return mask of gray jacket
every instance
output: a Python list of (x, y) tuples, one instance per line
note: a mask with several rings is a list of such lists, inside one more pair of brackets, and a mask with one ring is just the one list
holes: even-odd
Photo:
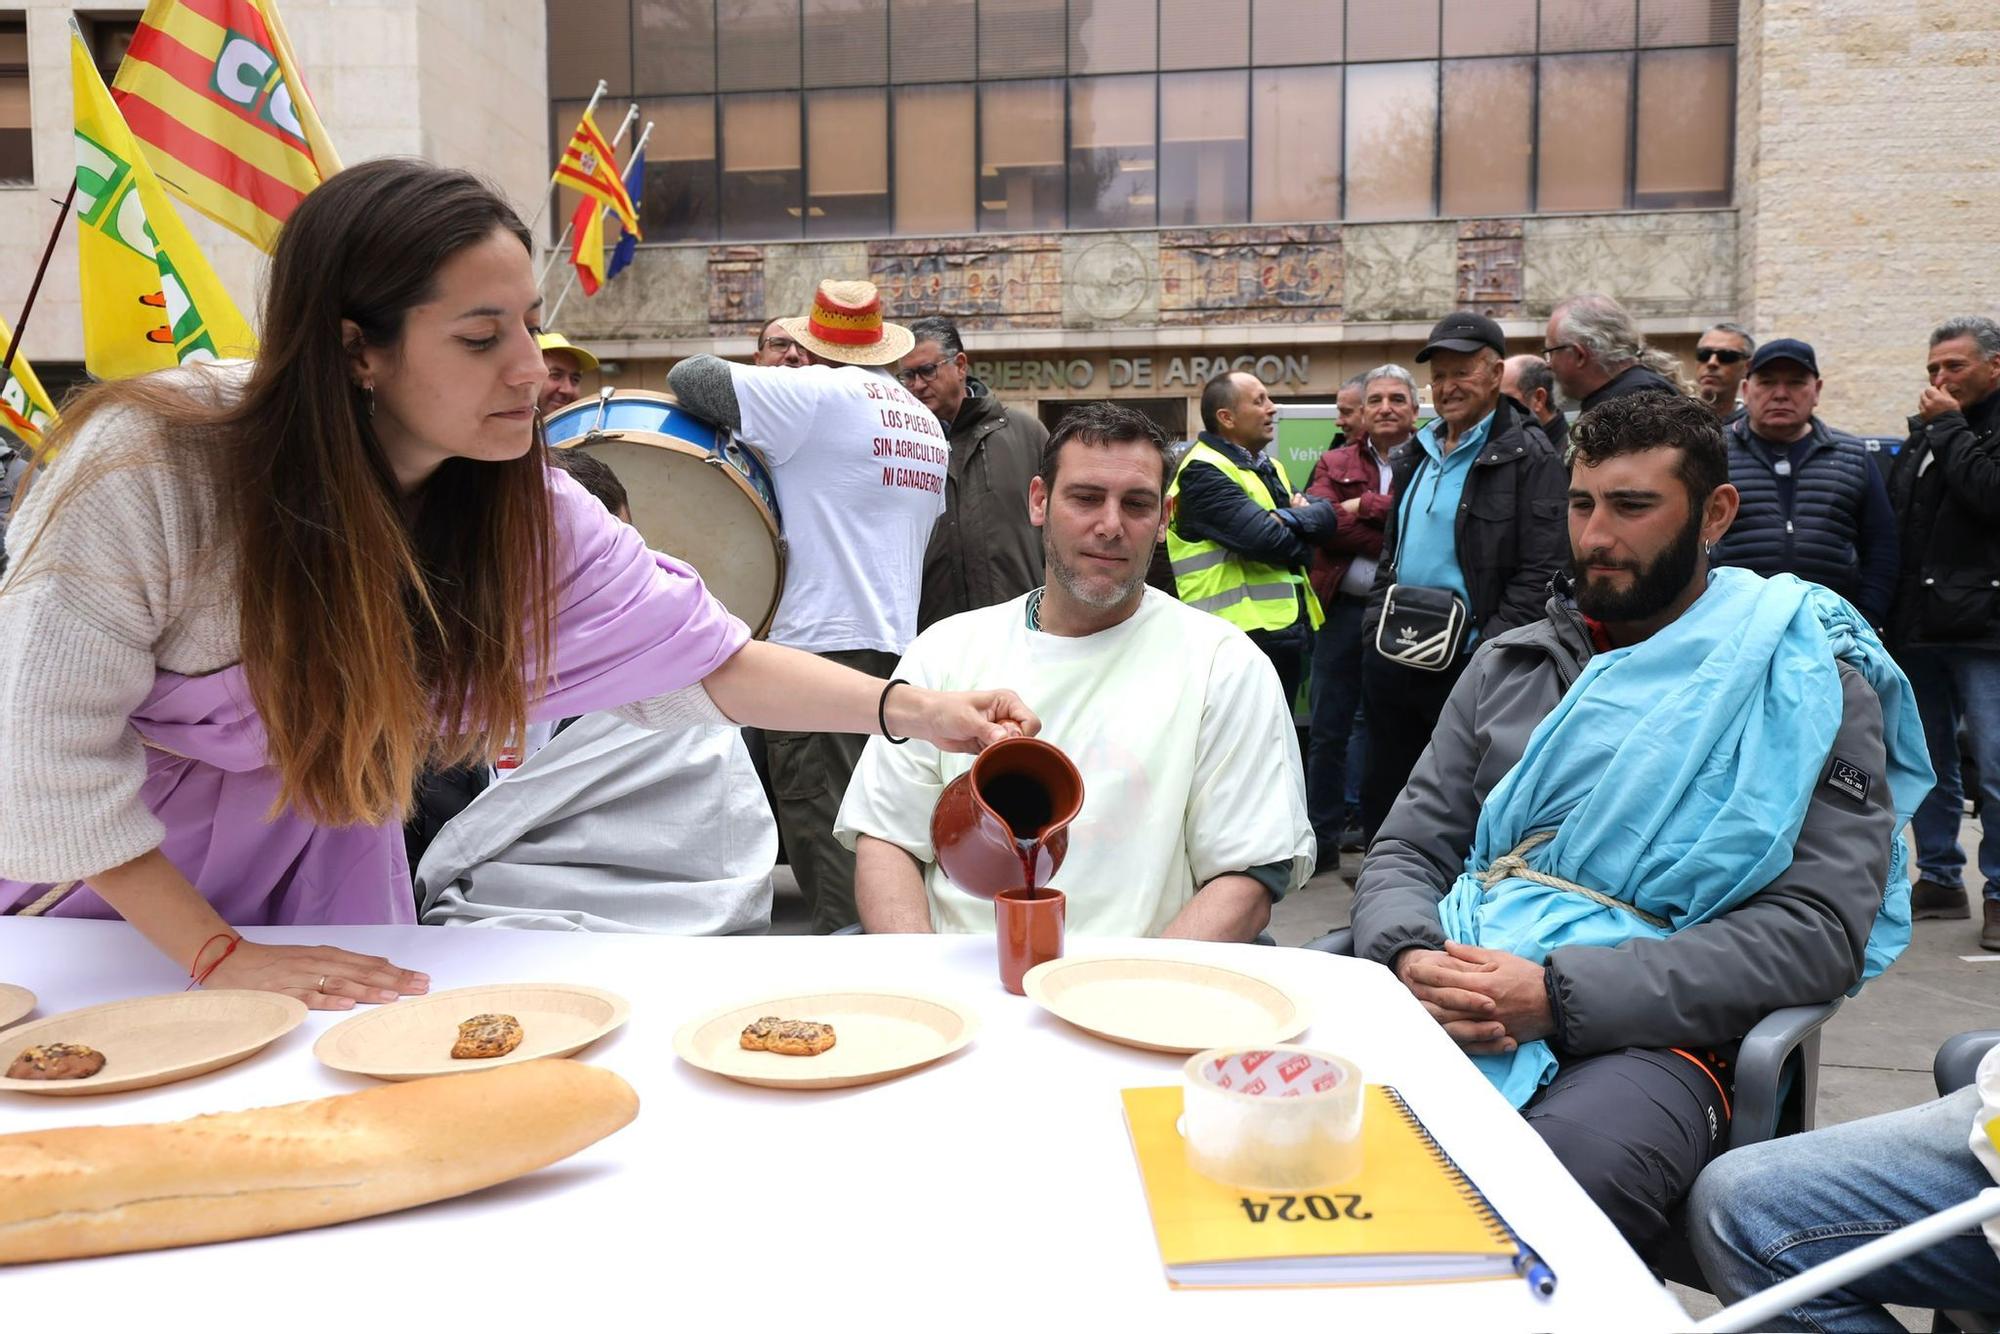
[[(1822, 780), (1816, 785), (1789, 869), (1736, 910), (1663, 939), (1637, 939), (1615, 947), (1558, 947), (1547, 961), (1557, 1049), (1580, 1056), (1628, 1047), (1721, 1046), (1738, 1040), (1766, 1014), (1786, 1006), (1825, 1002), (1847, 991), (1861, 976), (1868, 934), (1881, 903), (1893, 832), (1880, 701), (1856, 669), (1840, 664), (1846, 710), (1828, 764), (1837, 756), (1873, 778), (1861, 803)], [(1353, 915), (1355, 954), (1387, 965), (1406, 947), (1441, 948), (1445, 939), (1436, 905), (1465, 865), (1480, 808), (1488, 794), (1520, 758), (1533, 731), (1575, 680), (1593, 651), (1588, 629), (1568, 598), (1551, 597), (1547, 619), (1498, 635), (1478, 649), (1451, 694), (1430, 743), (1368, 853), (1357, 887)]]

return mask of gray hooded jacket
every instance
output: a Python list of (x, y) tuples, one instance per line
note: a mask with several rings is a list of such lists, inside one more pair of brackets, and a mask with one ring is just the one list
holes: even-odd
[[(1818, 781), (1789, 868), (1733, 912), (1661, 939), (1636, 939), (1614, 947), (1560, 947), (1548, 957), (1549, 989), (1557, 1049), (1579, 1057), (1629, 1047), (1722, 1046), (1741, 1039), (1764, 1015), (1782, 1007), (1826, 1002), (1850, 989), (1861, 975), (1867, 938), (1882, 900), (1895, 817), (1888, 798), (1881, 703), (1858, 671), (1842, 663), (1845, 716)], [(1483, 801), (1523, 753), (1534, 728), (1551, 712), (1594, 652), (1588, 626), (1566, 596), (1549, 599), (1547, 619), (1499, 635), (1479, 648), (1450, 696), (1430, 743), (1365, 858), (1353, 908), (1355, 953), (1388, 966), (1407, 947), (1441, 948), (1445, 939), (1437, 904), (1463, 868)], [(1828, 781), (1836, 757), (1870, 778), (1861, 800)]]

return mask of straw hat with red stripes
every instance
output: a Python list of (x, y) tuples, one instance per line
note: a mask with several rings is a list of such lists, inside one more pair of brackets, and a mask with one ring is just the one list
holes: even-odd
[(823, 280), (818, 286), (810, 315), (778, 320), (787, 333), (817, 357), (852, 365), (879, 366), (896, 363), (914, 347), (914, 337), (906, 327), (884, 320), (881, 301), (875, 284), (865, 281)]

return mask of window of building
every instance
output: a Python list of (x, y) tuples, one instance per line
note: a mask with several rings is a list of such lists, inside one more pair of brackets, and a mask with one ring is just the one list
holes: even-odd
[(85, 44), (106, 84), (111, 84), (136, 33), (140, 15), (136, 12), (123, 10), (103, 11), (79, 10), (74, 14)]
[(1652, 208), (1726, 203), (1729, 198), (1735, 71), (1729, 48), (1699, 47), (1682, 49), (1643, 51), (1638, 58), (1638, 72), (1634, 206)]
[(1438, 6), (1430, 3), (1364, 3), (1351, 5), (1347, 12), (1346, 58), (1349, 63), (1434, 58), (1439, 51), (1440, 11)]
[(888, 0), (803, 0), (804, 82), (807, 87), (880, 87), (888, 82)]
[(1159, 69), (1178, 70), (1245, 66), (1248, 62), (1250, 34), (1250, 0), (1159, 0)]
[(888, 100), (884, 88), (812, 92), (807, 98), (807, 144), (808, 182), (804, 230), (809, 237), (839, 237), (881, 235), (889, 229)]
[(1546, 212), (1618, 209), (1626, 205), (1627, 152), (1630, 132), (1631, 55), (1619, 53), (1544, 57), (1540, 60), (1539, 142), (1537, 205)]
[(800, 0), (728, 0), (718, 6), (716, 42), (718, 85), (723, 90), (788, 90), (802, 87)]
[(1541, 0), (1540, 21), (1540, 49), (1545, 52), (1627, 49), (1635, 44), (1637, 0)]
[(1356, 221), (1432, 217), (1438, 70), (1436, 61), (1350, 65), (1347, 70), (1346, 151), (1346, 218)]
[(724, 238), (758, 240), (797, 238), (802, 234), (800, 96), (796, 93), (725, 94), (721, 99), (722, 150), (720, 202), (720, 227)]
[(641, 102), (641, 122), (652, 120), (653, 132), (647, 143), (645, 179), (641, 198), (634, 201), (639, 210), (643, 234), (648, 243), (710, 241), (718, 237), (719, 219), (715, 100), (708, 96), (693, 96)]
[(20, 10), (0, 10), (0, 185), (32, 185), (34, 175), (31, 107), (25, 11)]
[(1440, 211), (1448, 216), (1517, 215), (1528, 211), (1532, 187), (1534, 62), (1528, 57), (1448, 61), (1443, 64), (1440, 169)]
[(979, 230), (1020, 231), (1062, 228), (1065, 210), (1064, 87), (1062, 80), (1002, 81), (983, 85), (980, 91), (980, 127)]
[(1292, 222), (1337, 216), (1341, 184), (1342, 68), (1324, 67), (1260, 70), (1252, 74), (1252, 219), (1259, 222)]
[(897, 83), (971, 80), (977, 72), (976, 0), (892, 0), (889, 27), (892, 77)]
[[(1261, 65), (1319, 64), (1340, 61), (1343, 57), (1345, 6), (1343, 0), (1252, 0), (1252, 64)], [(1361, 5), (1372, 5), (1379, 0), (1358, 0)]]
[[(716, 88), (716, 33), (713, 0), (652, 0), (632, 7), (632, 55), (634, 88), (650, 94), (706, 93)], [(569, 96), (587, 96), (595, 77), (588, 62), (579, 60)], [(594, 7), (602, 0), (589, 0)], [(551, 94), (555, 95), (553, 72)]]
[(1531, 54), (1536, 50), (1538, 0), (1442, 0), (1442, 54), (1447, 57), (1514, 54)]
[(1152, 71), (1158, 67), (1158, 0), (1069, 0), (1069, 73), (1082, 74)]
[(1157, 216), (1156, 80), (1148, 74), (1071, 80), (1070, 88), (1069, 155), (1069, 226), (1085, 228), (1151, 227)]
[(1244, 221), (1249, 214), (1249, 100), (1246, 70), (1161, 75), (1160, 86), (1159, 223), (1163, 226), (1219, 225)]
[(895, 231), (902, 236), (968, 233), (976, 230), (977, 152), (975, 90), (972, 84), (902, 87), (895, 90), (894, 115)]
[(1002, 79), (1065, 74), (1067, 66), (1067, 6), (1064, 0), (1010, 0), (1006, 3), (982, 0), (978, 7), (977, 42), (978, 73), (982, 79)]
[[(648, 243), (1011, 231), (1445, 218), (1726, 206), (1733, 182), (1736, 0), (568, 0), (550, 21), (549, 81), (556, 152), (600, 76), (611, 88), (598, 117), (608, 135), (633, 97), (664, 122), (651, 141), (644, 202)], [(0, 77), (0, 111), (26, 101)]]

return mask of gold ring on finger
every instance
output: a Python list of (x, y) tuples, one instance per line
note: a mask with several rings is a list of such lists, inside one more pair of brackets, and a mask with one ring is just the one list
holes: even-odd
[(315, 990), (319, 992), (324, 993), (326, 989), (327, 975), (321, 975), (316, 986)]

